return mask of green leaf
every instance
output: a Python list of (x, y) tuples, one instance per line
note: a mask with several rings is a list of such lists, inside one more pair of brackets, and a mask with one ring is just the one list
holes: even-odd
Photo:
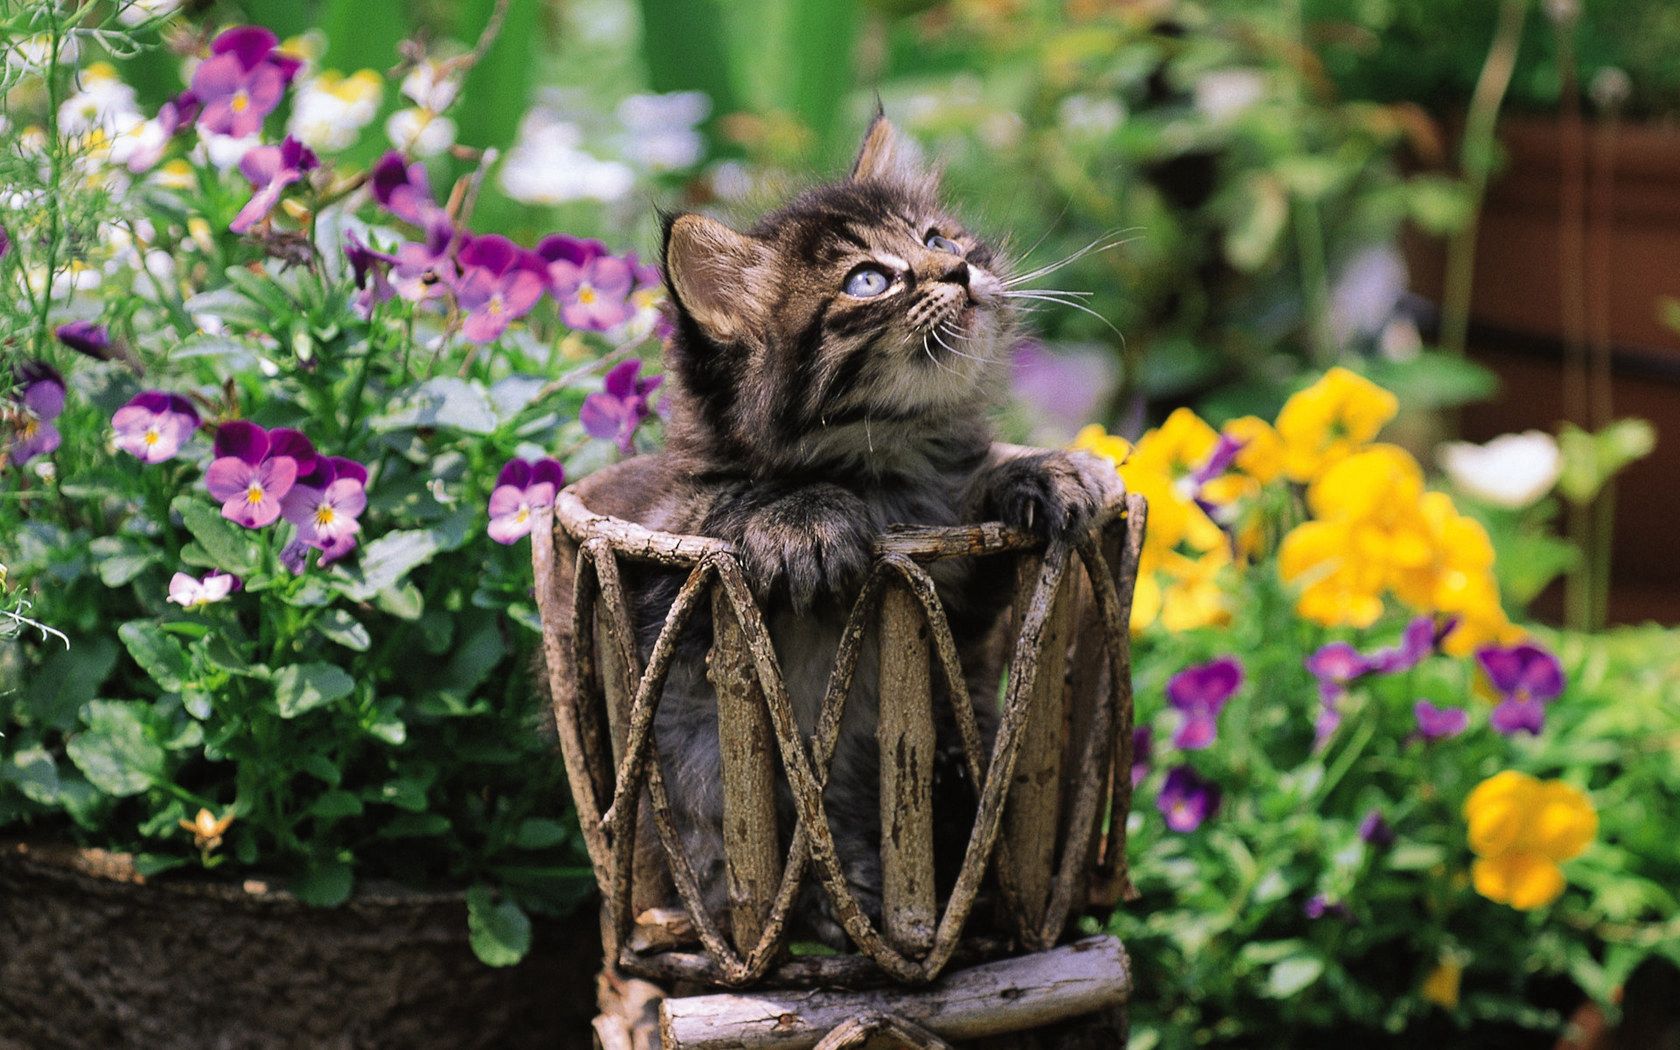
[(1282, 234), (1289, 215), (1289, 200), (1284, 187), (1274, 178), (1257, 176), (1249, 180), (1247, 191), (1236, 198), (1244, 207), (1227, 229), (1224, 245), (1225, 254), (1230, 263), (1239, 270), (1251, 272), (1259, 269), (1271, 256), (1274, 248)]
[(190, 673), (190, 660), (186, 651), (179, 642), (165, 634), (154, 621), (132, 621), (122, 625), (117, 633), (133, 659), (161, 690), (171, 692), (181, 690)]
[(397, 397), (395, 408), (371, 420), (369, 426), (377, 432), (420, 427), (450, 428), (467, 433), (485, 435), (494, 432), (499, 423), (497, 413), (487, 390), (482, 384), (458, 377), (446, 376), (427, 380)]
[(275, 675), (275, 698), (281, 718), (291, 718), (334, 702), (349, 695), (355, 688), (354, 679), (342, 669), (331, 664), (313, 662), (284, 666)]
[(141, 793), (162, 777), (166, 755), (163, 748), (148, 737), (137, 703), (95, 700), (88, 703), (82, 716), (87, 728), (68, 739), (66, 750), (73, 763), (95, 787), (112, 796), (123, 797)]
[(438, 538), (429, 530), (400, 530), (387, 533), (366, 546), (356, 568), (344, 572), (342, 587), (346, 595), (355, 601), (370, 601), (382, 591), (394, 586), (413, 569), (429, 561), (440, 549)]
[(572, 832), (565, 825), (553, 820), (542, 818), (529, 818), (521, 821), (514, 838), (514, 844), (520, 848), (535, 850), (550, 848), (567, 840)]
[(1612, 422), (1595, 434), (1566, 423), (1560, 430), (1559, 441), (1565, 464), (1557, 487), (1572, 503), (1590, 502), (1607, 483), (1630, 464), (1650, 454), (1655, 449), (1656, 435), (1654, 427), (1646, 420), (1629, 418)]
[(95, 557), (95, 568), (106, 587), (117, 588), (129, 583), (157, 559), (156, 554), (143, 549), (131, 540), (113, 536), (103, 536), (95, 539), (89, 544), (89, 552)]
[(106, 635), (76, 640), (71, 650), (51, 649), (29, 679), (26, 689), (26, 706), (34, 720), (53, 729), (68, 730), (76, 725), (83, 705), (96, 696), (99, 688), (115, 668), (118, 651), (115, 641)]
[(510, 901), (496, 902), (489, 886), (477, 885), (467, 891), (469, 939), (473, 951), (482, 962), (491, 967), (504, 967), (516, 964), (528, 953), (531, 942), (531, 927), (529, 919), (519, 907)]
[(323, 792), (308, 809), (310, 815), (325, 820), (332, 820), (361, 814), (364, 808), (361, 799), (351, 792), (336, 789)]
[(321, 907), (336, 907), (348, 899), (353, 888), (354, 878), (352, 867), (342, 860), (329, 859), (316, 862), (301, 876), (292, 880), (290, 884), (291, 892), (305, 903)]
[(365, 652), (370, 648), (371, 640), (367, 628), (343, 609), (331, 609), (316, 621), (315, 627), (324, 637), (356, 652)]
[(190, 495), (179, 495), (171, 502), (171, 510), (182, 518), (183, 523), (215, 567), (240, 576), (249, 576), (262, 566), (262, 546), (251, 532), (222, 517), (219, 511), (209, 504)]
[(60, 779), (56, 763), (51, 753), (41, 746), (18, 749), (0, 768), (0, 782), (13, 784), (26, 798), (43, 805), (52, 805), (58, 801)]
[(142, 877), (149, 878), (189, 864), (191, 859), (185, 856), (153, 853), (138, 853), (134, 857), (134, 871)]
[(1498, 379), (1491, 370), (1457, 355), (1438, 351), (1426, 351), (1401, 361), (1374, 359), (1364, 371), (1369, 379), (1392, 392), (1406, 408), (1417, 410), (1452, 408), (1492, 398), (1498, 391)]
[(1281, 999), (1294, 996), (1315, 982), (1323, 974), (1324, 964), (1320, 959), (1309, 956), (1295, 956), (1280, 961), (1269, 970), (1265, 991), (1268, 996)]
[(450, 832), (451, 824), (447, 817), (437, 813), (400, 813), (389, 818), (378, 830), (381, 838), (418, 838), (439, 836)]

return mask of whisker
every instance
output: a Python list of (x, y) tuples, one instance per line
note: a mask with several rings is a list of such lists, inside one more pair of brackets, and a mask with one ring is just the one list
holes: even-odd
[(1135, 238), (1127, 237), (1103, 243), (1104, 239), (1110, 237), (1112, 233), (1105, 233), (1100, 237), (1062, 259), (1046, 264), (1028, 272), (1011, 276), (1003, 281), (1004, 287), (1013, 287), (1046, 276), (1090, 255), (1126, 244)]
[(1028, 299), (1073, 308), (1096, 318), (1117, 335), (1124, 345), (1125, 336), (1111, 321), (1096, 311), (1080, 302), (1027, 291), (1017, 291), (1006, 293), (1009, 298)]
[(936, 326), (931, 333), (934, 339), (939, 345), (952, 354), (982, 364), (986, 363), (982, 359), (958, 350), (943, 340), (941, 333), (941, 326)]

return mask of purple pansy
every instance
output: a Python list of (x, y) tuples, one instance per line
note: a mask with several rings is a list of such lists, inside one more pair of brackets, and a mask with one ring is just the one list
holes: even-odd
[(77, 320), (60, 325), (55, 331), (56, 337), (63, 345), (82, 354), (101, 360), (107, 359), (109, 355), (110, 340), (107, 328), (89, 320)]
[(292, 488), (298, 476), (314, 469), (318, 457), (307, 439), (297, 431), (282, 428), (270, 431), (249, 422), (237, 420), (221, 425), (215, 437), (215, 458), (206, 471), (206, 485), (212, 495), (223, 502), (223, 516), (248, 528), (267, 526), (279, 517), (282, 500)]
[(1243, 683), (1242, 665), (1234, 657), (1221, 657), (1210, 662), (1180, 670), (1169, 682), (1166, 690), (1168, 702), (1183, 714), (1183, 719), (1173, 738), (1174, 745), (1185, 750), (1202, 750), (1212, 744), (1217, 732), (1217, 717), (1225, 704)]
[(1326, 894), (1316, 893), (1303, 904), (1303, 912), (1307, 918), (1316, 920), (1328, 916), (1344, 919), (1351, 917), (1351, 912), (1345, 902), (1331, 900)]
[(1157, 799), (1157, 806), (1168, 828), (1178, 833), (1187, 833), (1195, 830), (1217, 811), (1220, 801), (1220, 790), (1217, 785), (1202, 778), (1187, 766), (1178, 766), (1168, 771)]
[(238, 577), (218, 570), (210, 572), (201, 579), (195, 578), (184, 572), (175, 572), (169, 584), (167, 601), (179, 605), (184, 609), (193, 609), (224, 600), (232, 593), (240, 589), (243, 583)]
[(598, 255), (581, 264), (562, 258), (548, 264), (548, 277), (555, 296), (561, 306), (561, 318), (567, 326), (577, 330), (607, 331), (629, 320), (633, 312), (629, 299), (635, 280), (631, 265), (624, 259), (608, 255)]
[(1455, 708), (1439, 708), (1427, 699), (1418, 699), (1413, 708), (1418, 737), (1426, 741), (1432, 741), (1451, 738), (1463, 732), (1468, 725), (1468, 715), (1464, 710)]
[(256, 191), (230, 224), (230, 231), (243, 234), (271, 212), (284, 189), (318, 166), (319, 162), (315, 153), (289, 134), (280, 145), (255, 147), (246, 151), (239, 163), (240, 170)]
[(1380, 811), (1373, 808), (1364, 817), (1359, 826), (1358, 833), (1361, 840), (1377, 848), (1385, 848), (1394, 844), (1397, 836)]
[(16, 370), (13, 395), (20, 410), (15, 413), (15, 436), (9, 452), (12, 462), (20, 466), (35, 457), (52, 453), (60, 446), (61, 436), (53, 421), (62, 413), (65, 403), (65, 386), (60, 374), (44, 362), (30, 362)]
[(478, 343), (488, 343), (499, 337), (511, 322), (527, 313), (542, 295), (541, 261), (502, 236), (493, 234), (468, 238), (456, 257), (461, 272), (455, 282), (456, 298), (466, 315), (461, 331), (468, 340)]
[(1221, 508), (1203, 498), (1201, 492), (1207, 484), (1225, 473), (1230, 468), (1236, 457), (1247, 445), (1247, 441), (1221, 432), (1208, 459), (1189, 476), (1190, 494), (1197, 506), (1217, 521), (1222, 513)]
[[(1404, 629), (1399, 646), (1379, 650), (1371, 655), (1368, 662), (1373, 673), (1391, 674), (1409, 671), (1433, 652), (1447, 631), (1437, 632), (1437, 626), (1432, 616), (1424, 615), (1412, 619)], [(1456, 621), (1450, 621), (1447, 630), (1451, 630)]]
[(1545, 704), (1560, 695), (1564, 687), (1564, 677), (1560, 663), (1553, 654), (1531, 641), (1508, 647), (1486, 647), (1477, 651), (1476, 656), (1485, 676), (1502, 699), (1490, 717), (1490, 725), (1506, 736), (1522, 731), (1537, 735), (1543, 727)]
[(391, 268), (399, 261), (394, 255), (374, 250), (363, 241), (353, 229), (346, 233), (344, 253), (352, 268), (354, 283), (358, 290), (355, 300), (356, 309), (365, 318), (370, 317), (374, 308), (392, 298), (397, 293), (389, 277)]
[(417, 302), (444, 295), (455, 270), (449, 254), (457, 232), (445, 213), (439, 211), (431, 215), (425, 227), (425, 242), (406, 242), (398, 248), (391, 273), (393, 288), (406, 300)]
[(261, 26), (240, 26), (222, 32), (211, 44), (212, 55), (194, 70), (190, 91), (201, 106), (198, 123), (207, 130), (241, 139), (260, 130), (266, 116), (278, 106), (285, 88), (302, 64), (296, 59), (276, 52), (277, 37)]
[(343, 557), (355, 548), (360, 527), (358, 517), (366, 508), (367, 467), (347, 457), (318, 457), (313, 470), (299, 476), (295, 484), (281, 501), (281, 514), (297, 527), (297, 542), (322, 551), (321, 564), (326, 565)]
[(490, 521), (488, 532), (491, 538), (502, 544), (511, 544), (529, 533), (533, 526), (535, 512), (552, 506), (557, 494), (564, 484), (563, 466), (557, 461), (546, 457), (533, 462), (517, 458), (511, 460), (502, 468), (488, 503)]
[(613, 440), (626, 455), (634, 451), (634, 433), (651, 412), (649, 396), (662, 382), (663, 376), (640, 378), (641, 360), (629, 359), (615, 366), (605, 377), (602, 391), (588, 395), (580, 409), (579, 419), (585, 431), (593, 437)]
[(562, 234), (551, 234), (539, 241), (534, 251), (547, 265), (563, 261), (581, 268), (594, 259), (609, 254), (606, 245), (598, 240), (577, 238)]
[(417, 161), (410, 164), (400, 152), (393, 150), (383, 155), (373, 168), (370, 177), (371, 190), (377, 203), (395, 216), (417, 227), (425, 227), (439, 209), (431, 190), (425, 165)]
[(112, 419), (117, 447), (148, 464), (171, 460), (200, 424), (199, 416), (189, 401), (182, 396), (149, 389), (137, 395), (116, 411)]
[(10, 235), (5, 226), (0, 225), (0, 259), (2, 259), (9, 253), (11, 246), (11, 240)]
[(1147, 725), (1135, 727), (1133, 731), (1133, 749), (1130, 775), (1133, 788), (1138, 787), (1147, 776), (1151, 767), (1151, 755), (1153, 740), (1152, 728)]

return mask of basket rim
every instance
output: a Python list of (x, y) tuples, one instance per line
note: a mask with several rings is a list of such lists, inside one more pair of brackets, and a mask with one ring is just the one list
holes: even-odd
[[(639, 456), (603, 468), (561, 490), (554, 505), (554, 526), (579, 544), (601, 540), (620, 554), (638, 560), (691, 568), (710, 556), (739, 554), (733, 543), (712, 537), (667, 532), (591, 510), (586, 503), (597, 487), (606, 485), (639, 465)], [(872, 543), (875, 559), (896, 555), (920, 562), (1000, 554), (1044, 548), (1046, 542), (1031, 531), (1010, 527), (997, 520), (956, 526), (922, 526), (892, 525)], [(1098, 528), (1125, 513), (1128, 491), (1116, 473), (1116, 483), (1092, 524)], [(996, 442), (991, 449), (1005, 458), (1054, 450)], [(1093, 455), (1075, 450), (1075, 454)]]

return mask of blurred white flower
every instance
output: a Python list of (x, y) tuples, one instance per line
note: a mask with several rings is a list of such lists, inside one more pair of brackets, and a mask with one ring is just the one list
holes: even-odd
[(135, 122), (118, 132), (111, 143), (109, 158), (111, 164), (127, 167), (130, 172), (141, 172), (147, 170), (158, 162), (171, 136), (158, 120), (154, 118)]
[(247, 151), (262, 144), (260, 132), (244, 137), (235, 137), (207, 131), (200, 127), (198, 131), (200, 145), (193, 151), (219, 170), (226, 171), (237, 165)]
[(127, 0), (117, 11), (117, 18), (123, 25), (131, 27), (140, 25), (155, 18), (172, 14), (181, 7), (182, 0)]
[(132, 126), (141, 120), (134, 89), (120, 80), (113, 66), (103, 62), (95, 62), (80, 73), (80, 88), (61, 103), (58, 114), (58, 123), (61, 134), (69, 136), (84, 134), (97, 129), (112, 133)]
[(622, 99), (617, 110), (618, 118), (626, 133), (624, 155), (631, 161), (656, 172), (671, 171), (691, 167), (700, 160), (705, 145), (697, 127), (710, 113), (712, 103), (706, 94), (694, 90), (664, 94), (638, 94)]
[[(6, 64), (10, 69), (27, 74), (40, 75), (45, 71), (52, 54), (52, 40), (49, 34), (40, 33), (13, 41), (5, 48)], [(79, 55), (79, 45), (76, 36), (65, 36), (60, 38), (58, 50), (58, 63), (61, 67), (72, 65)]]
[(1117, 129), (1126, 117), (1126, 109), (1118, 99), (1111, 95), (1075, 94), (1064, 98), (1058, 107), (1058, 122), (1063, 130), (1075, 136), (1095, 138), (1105, 137)]
[(518, 140), (501, 167), (500, 184), (509, 196), (524, 203), (554, 204), (587, 199), (605, 202), (617, 200), (629, 193), (634, 183), (634, 173), (628, 165), (595, 157), (579, 148), (582, 137), (580, 129), (551, 111), (535, 108), (522, 119)]
[(1462, 442), (1445, 443), (1437, 451), (1438, 461), (1455, 486), (1470, 496), (1502, 508), (1519, 509), (1533, 505), (1553, 488), (1561, 474), (1563, 462), (1559, 445), (1552, 435), (1536, 430), (1499, 436), (1484, 445)]
[(293, 136), (316, 151), (329, 152), (345, 149), (354, 143), (361, 130), (375, 119), (383, 94), (383, 85), (378, 74), (370, 69), (364, 69), (348, 76), (329, 70), (307, 79), (294, 90), (292, 115), (287, 126)]
[(167, 189), (182, 190), (190, 190), (197, 185), (195, 170), (189, 162), (181, 158), (177, 158), (157, 169), (153, 176), (156, 184)]
[(386, 120), (385, 131), (392, 143), (400, 150), (418, 157), (434, 156), (448, 149), (455, 142), (457, 127), (453, 120), (430, 109), (412, 107), (396, 111)]
[(401, 93), (421, 109), (439, 113), (445, 110), (453, 103), (459, 92), (461, 84), (458, 77), (446, 75), (443, 60), (427, 59), (418, 63), (404, 78), (400, 87)]
[(1379, 333), (1392, 316), (1406, 290), (1407, 274), (1404, 259), (1392, 246), (1383, 245), (1362, 250), (1346, 263), (1332, 288), (1328, 320), (1332, 335), (1338, 346), (1346, 346), (1354, 337), (1369, 337)]
[(1018, 145), (1025, 131), (1025, 124), (1020, 115), (1012, 110), (1001, 110), (989, 114), (980, 121), (977, 127), (977, 136), (983, 145), (990, 150), (1004, 150), (1013, 148)]
[(709, 179), (712, 191), (718, 198), (729, 201), (741, 201), (755, 192), (758, 186), (758, 182), (751, 168), (742, 162), (731, 160), (725, 160), (712, 165), (709, 170)]
[(1257, 103), (1264, 97), (1266, 84), (1261, 72), (1250, 69), (1223, 69), (1205, 73), (1195, 81), (1193, 91), (1195, 108), (1205, 117), (1217, 123), (1231, 120)]

